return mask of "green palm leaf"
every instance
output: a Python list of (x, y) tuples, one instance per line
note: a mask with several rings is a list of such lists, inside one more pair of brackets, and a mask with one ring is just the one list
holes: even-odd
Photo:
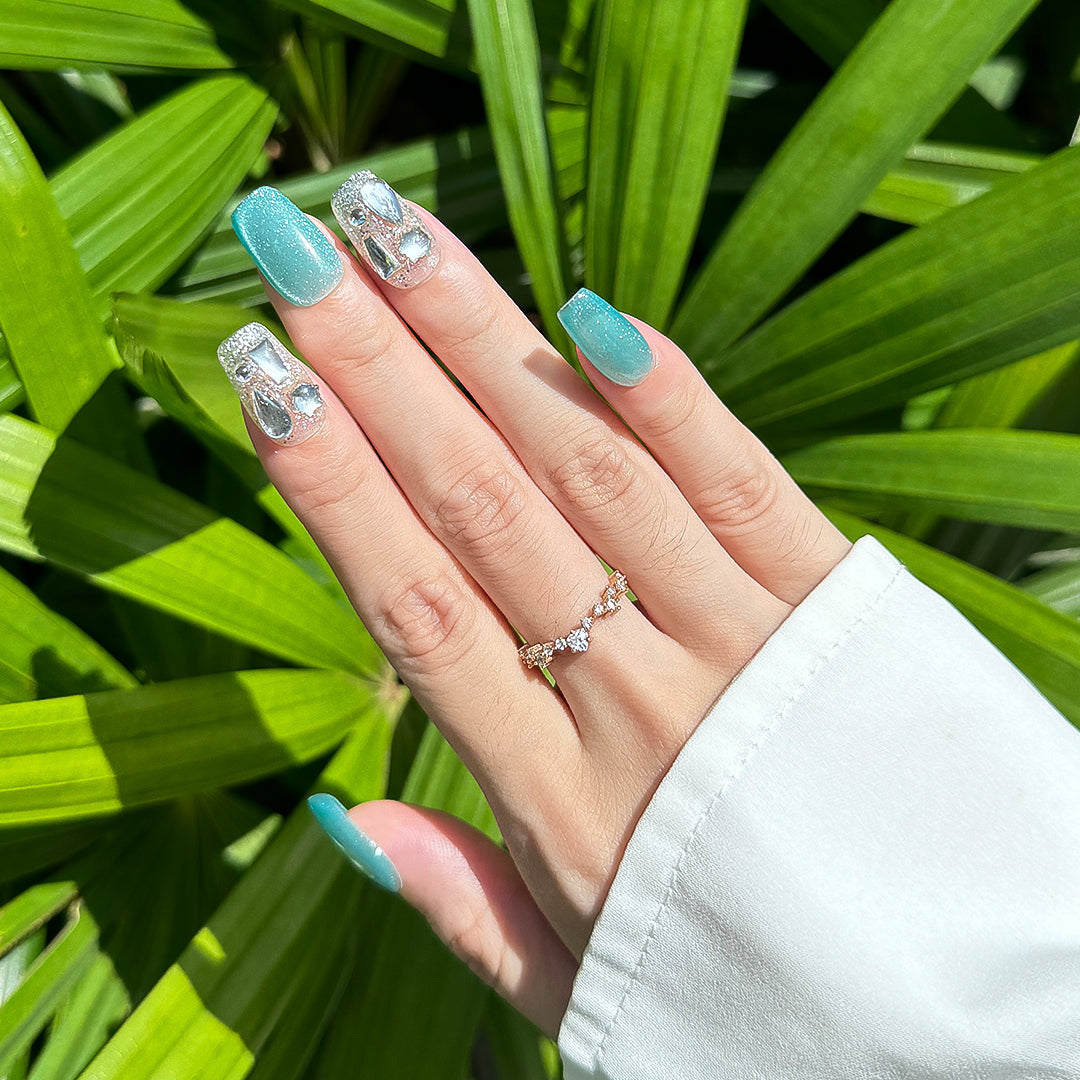
[(959, 518), (1042, 529), (1080, 532), (1080, 436), (1031, 431), (957, 429), (851, 436), (828, 440), (792, 453), (783, 461), (800, 485), (817, 494), (844, 495), (872, 506), (925, 510)]
[(27, 558), (46, 561), (83, 575), (98, 585), (298, 663), (346, 670), (374, 677), (381, 667), (375, 646), (355, 617), (337, 604), (293, 562), (247, 530), (127, 467), (17, 417), (0, 416), (0, 548)]
[(1015, 361), (1080, 337), (1080, 297), (1075, 288), (1080, 240), (1080, 147), (1060, 152), (1020, 176), (999, 183), (991, 192), (881, 247), (784, 310), (725, 354), (722, 364), (712, 368), (719, 391), (746, 422), (760, 426), (798, 417), (800, 425), (819, 425), (907, 400), (913, 395)]
[(107, 687), (133, 687), (137, 681), (94, 640), (40, 601), (32, 591), (7, 572), (0, 568), (0, 703), (19, 701)]
[(0, 0), (0, 23), (4, 28), (0, 57), (0, 67), (42, 69), (107, 67), (119, 71), (167, 68), (219, 68), (231, 66), (231, 59), (217, 47), (212, 27), (177, 0), (141, 0), (137, 6), (117, 0)]
[(864, 200), (912, 143), (927, 131), (963, 87), (971, 73), (997, 49), (1038, 0), (893, 0), (784, 143), (709, 257), (678, 314), (672, 331), (681, 344), (702, 360), (714, 360), (784, 295), (852, 218)]
[(36, 960), (19, 985), (0, 1011), (0, 1075), (6, 1076), (17, 1058), (26, 1052), (66, 995), (91, 966), (96, 956), (97, 925), (91, 914), (85, 909), (75, 909), (70, 914), (64, 927)]
[(728, 98), (728, 85), (740, 42), (746, 0), (725, 0), (704, 4), (694, 0), (602, 0), (596, 14), (593, 51), (593, 87), (590, 113), (585, 261), (587, 284), (618, 306), (661, 328), (666, 324), (690, 254), (708, 186)]
[(945, 596), (1034, 683), (1037, 688), (1068, 718), (1080, 728), (1080, 624), (994, 576), (906, 536), (838, 510), (827, 509), (828, 516), (852, 540), (866, 534), (874, 535), (922, 581)]
[(468, 0), (468, 8), (487, 114), (511, 223), (529, 275), (537, 304), (550, 337), (570, 355), (569, 344), (555, 317), (556, 310), (567, 300), (569, 275), (566, 248), (545, 118), (539, 46), (533, 15), (528, 0)]
[(95, 315), (89, 289), (61, 216), (35, 159), (5, 109), (0, 105), (0, 320), (10, 357), (18, 373), (34, 416), (47, 426), (62, 431), (118, 364)]
[[(145, 1080), (151, 1077), (197, 1075), (206, 1080), (244, 1077), (292, 1010), (310, 1007), (312, 994), (320, 988), (323, 1015), (333, 999), (337, 981), (327, 979), (325, 957), (336, 957), (331, 973), (346, 964), (357, 944), (354, 909), (363, 892), (361, 879), (332, 846), (303, 804), (293, 813), (264, 853), (83, 1075), (84, 1080)], [(391, 728), (388, 716), (373, 706), (320, 777), (317, 786), (354, 803), (382, 795)], [(310, 1028), (293, 1032), (300, 1061), (311, 1034)]]
[(108, 292), (149, 290), (160, 284), (192, 248), (258, 158), (278, 110), (265, 91), (242, 76), (226, 75), (195, 81), (144, 112), (64, 166), (50, 181), (50, 189), (71, 233), (79, 258), (104, 316)]
[(193, 678), (132, 689), (0, 706), (0, 827), (79, 820), (247, 781), (314, 758), (337, 744), (367, 705), (371, 690), (344, 673), (319, 671), (254, 671)]

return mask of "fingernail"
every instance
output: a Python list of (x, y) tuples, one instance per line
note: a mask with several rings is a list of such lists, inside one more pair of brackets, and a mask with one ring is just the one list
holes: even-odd
[(232, 221), (234, 231), (262, 274), (282, 297), (293, 305), (310, 306), (327, 296), (341, 279), (343, 271), (342, 261), (335, 247), (307, 216), (285, 196), (272, 187), (264, 186), (257, 189), (245, 198), (233, 212)]
[(621, 386), (635, 386), (644, 380), (653, 368), (653, 357), (647, 341), (636, 327), (617, 310), (590, 290), (582, 288), (557, 312), (559, 320), (582, 353), (606, 378)]
[(319, 388), (311, 371), (289, 352), (264, 325), (254, 322), (243, 327), (219, 345), (217, 356), (244, 408), (264, 433), (279, 444), (292, 445), (305, 441), (322, 427), (325, 416), (325, 408)]
[(335, 216), (364, 263), (379, 277), (395, 287), (406, 289), (419, 285), (431, 277), (438, 265), (440, 254), (437, 242), (412, 207), (401, 200), (391, 187), (370, 171), (364, 170), (351, 175), (332, 196), (331, 205)]
[(390, 892), (398, 892), (401, 887), (400, 875), (387, 855), (367, 834), (353, 823), (341, 802), (330, 794), (316, 794), (308, 798), (308, 804), (318, 824), (354, 866), (377, 885)]

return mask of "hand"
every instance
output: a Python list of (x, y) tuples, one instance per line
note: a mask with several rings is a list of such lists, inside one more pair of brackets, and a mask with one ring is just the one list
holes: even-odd
[[(434, 273), (411, 288), (394, 288), (288, 203), (272, 199), (255, 215), (241, 207), (237, 228), (269, 279), (300, 306), (267, 289), (286, 330), (315, 373), (324, 405), (280, 445), (249, 419), (250, 434), (269, 475), (326, 554), (359, 614), (405, 682), (475, 776), (494, 810), (507, 851), (449, 815), (384, 800), (355, 807), (348, 816), (383, 850), (399, 873), (401, 893), (460, 957), (546, 1032), (554, 1036), (569, 999), (574, 974), (634, 826), (661, 779), (711, 705), (787, 615), (848, 551), (850, 545), (807, 499), (758, 440), (727, 411), (682, 352), (661, 334), (582, 293), (563, 312), (574, 337), (620, 385), (582, 358), (599, 395), (559, 355), (457, 239), (433, 217), (405, 203), (406, 224), (417, 213), (441, 251)], [(559, 651), (549, 665), (558, 689), (519, 659), (514, 627), (530, 644), (565, 637), (600, 598), (609, 578), (596, 555), (625, 574), (636, 600), (592, 625), (587, 652)], [(420, 341), (459, 379), (477, 407), (439, 370)], [(417, 259), (414, 281), (431, 271), (435, 253)]]

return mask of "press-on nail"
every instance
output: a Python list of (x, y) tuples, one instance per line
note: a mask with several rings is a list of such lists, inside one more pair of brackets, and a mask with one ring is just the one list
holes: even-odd
[(321, 428), (325, 417), (325, 408), (319, 388), (312, 372), (288, 351), (266, 327), (259, 323), (249, 323), (218, 346), (218, 359), (247, 412), (266, 435), (285, 446), (304, 442)]
[(430, 278), (438, 266), (440, 254), (436, 240), (410, 205), (401, 200), (392, 188), (372, 172), (365, 170), (352, 174), (331, 197), (331, 208), (364, 263), (379, 277), (395, 287), (406, 289), (419, 285)]
[(624, 316), (604, 300), (588, 289), (582, 288), (557, 313), (560, 321), (581, 352), (598, 371), (611, 381), (622, 386), (634, 386), (643, 381), (653, 368), (653, 357), (647, 341), (636, 327)]
[(233, 212), (232, 222), (235, 233), (271, 286), (285, 299), (294, 305), (311, 306), (328, 295), (341, 279), (343, 272), (342, 261), (335, 247), (306, 215), (286, 197), (272, 187), (263, 186), (257, 189), (245, 198)]
[(386, 891), (399, 892), (401, 885), (400, 875), (387, 855), (367, 834), (353, 823), (341, 802), (330, 794), (316, 794), (308, 798), (308, 804), (319, 825), (353, 865), (362, 873)]

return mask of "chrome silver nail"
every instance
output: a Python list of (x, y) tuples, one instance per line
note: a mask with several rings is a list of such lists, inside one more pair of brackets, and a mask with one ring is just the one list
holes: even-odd
[(319, 388), (311, 371), (286, 349), (268, 328), (256, 322), (245, 325), (218, 346), (217, 356), (244, 408), (264, 433), (282, 446), (299, 444), (315, 434), (322, 426), (325, 416), (325, 408)]
[(367, 169), (353, 174), (332, 194), (331, 205), (335, 216), (365, 264), (379, 277), (395, 287), (405, 289), (417, 286), (430, 278), (439, 264), (440, 254), (437, 242), (413, 208), (401, 199), (387, 183)]

